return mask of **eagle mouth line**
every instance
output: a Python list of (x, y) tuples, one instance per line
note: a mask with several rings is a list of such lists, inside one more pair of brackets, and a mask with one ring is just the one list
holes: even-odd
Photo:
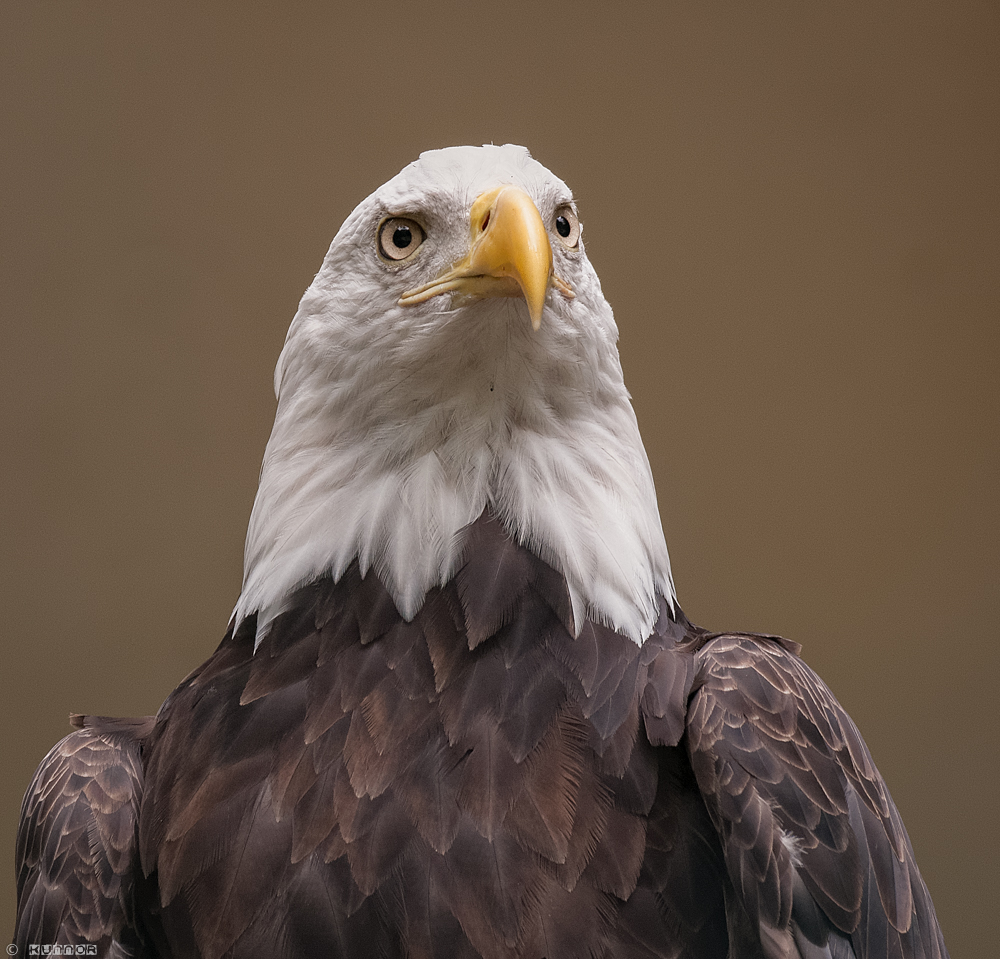
[[(523, 292), (517, 279), (512, 276), (495, 276), (487, 274), (467, 274), (457, 267), (422, 285), (404, 292), (398, 301), (400, 306), (410, 306), (425, 302), (439, 295), (447, 293), (460, 293), (479, 298), (496, 297), (513, 297), (522, 296)], [(553, 272), (549, 278), (549, 285), (567, 299), (575, 299), (575, 293), (571, 285)]]

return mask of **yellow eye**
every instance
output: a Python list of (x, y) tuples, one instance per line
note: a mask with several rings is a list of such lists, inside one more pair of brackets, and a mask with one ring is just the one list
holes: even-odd
[(554, 221), (554, 228), (563, 245), (569, 249), (577, 249), (581, 230), (581, 226), (578, 218), (570, 206), (563, 206), (556, 210)]
[(392, 217), (385, 220), (380, 224), (378, 232), (378, 251), (385, 258), (392, 261), (399, 261), (407, 258), (413, 254), (421, 244), (425, 237), (422, 227), (415, 221), (409, 218), (401, 217)]

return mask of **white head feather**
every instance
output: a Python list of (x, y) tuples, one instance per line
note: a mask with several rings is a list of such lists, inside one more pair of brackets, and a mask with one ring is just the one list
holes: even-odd
[[(359, 205), (343, 224), (292, 323), (274, 375), (278, 407), (247, 535), (243, 590), (234, 612), (237, 622), (257, 611), (259, 639), (294, 588), (328, 573), (337, 579), (356, 557), (364, 574), (375, 569), (407, 620), (417, 614), (429, 590), (450, 580), (459, 558), (460, 532), (489, 507), (514, 537), (566, 576), (578, 628), (586, 616), (610, 625), (640, 644), (649, 635), (658, 613), (658, 596), (675, 601), (669, 563), (649, 466), (619, 364), (615, 321), (582, 246), (571, 252), (554, 240), (555, 209), (573, 200), (567, 186), (518, 146), (453, 148), (425, 153)], [(550, 288), (540, 329), (534, 332), (522, 298), (484, 299), (452, 306), (448, 293), (411, 307), (397, 304), (402, 292), (431, 280), (468, 252), (470, 207), (478, 195), (507, 182), (519, 186), (531, 196), (552, 236), (554, 271), (572, 285), (576, 298), (566, 299)], [(427, 236), (415, 256), (396, 265), (376, 253), (377, 225), (389, 215), (407, 215), (422, 222)]]

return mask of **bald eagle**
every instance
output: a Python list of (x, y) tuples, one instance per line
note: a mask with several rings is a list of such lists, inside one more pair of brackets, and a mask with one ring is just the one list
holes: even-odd
[(23, 953), (62, 943), (117, 957), (382, 957), (386, 959), (867, 959), (947, 957), (942, 935), (902, 821), (857, 729), (793, 643), (772, 635), (712, 632), (689, 623), (677, 603), (649, 465), (620, 368), (615, 321), (584, 248), (576, 204), (567, 186), (518, 146), (454, 148), (426, 153), (361, 203), (342, 226), (292, 322), (275, 374), (277, 410), (249, 526), (243, 587), (222, 645), (173, 691), (154, 718), (74, 717), (77, 728), (45, 757), (24, 798), (16, 852), (19, 900), (15, 943)]

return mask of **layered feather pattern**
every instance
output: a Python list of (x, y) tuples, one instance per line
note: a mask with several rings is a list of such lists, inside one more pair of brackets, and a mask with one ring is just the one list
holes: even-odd
[(16, 865), (18, 898), (17, 927), (12, 942), (22, 956), (28, 954), (28, 945), (66, 945), (94, 943), (102, 956), (122, 958), (144, 955), (134, 912), (135, 883), (138, 873), (137, 825), (143, 780), (139, 742), (153, 728), (152, 716), (136, 720), (75, 716), (74, 723), (82, 728), (58, 743), (41, 763), (25, 795), (17, 836)]
[(664, 605), (652, 637), (642, 646), (590, 620), (573, 636), (572, 607), (563, 577), (512, 540), (495, 518), (486, 513), (468, 530), (463, 563), (451, 584), (432, 592), (412, 622), (401, 618), (377, 576), (351, 568), (336, 584), (327, 578), (300, 590), (254, 654), (255, 626), (249, 619), (167, 700), (155, 721), (97, 721), (63, 741), (41, 767), (25, 805), (18, 850), (21, 902), (18, 941), (102, 942), (124, 956), (273, 957), (309, 955), (510, 959), (796, 957), (800, 959), (935, 959), (948, 955), (902, 823), (860, 737), (829, 691), (797, 657), (797, 646), (775, 637), (706, 633)]
[[(349, 939), (353, 924), (376, 922), (398, 937), (388, 955), (572, 956), (604, 953), (614, 939), (620, 906), (636, 888), (646, 852), (646, 821), (657, 792), (656, 757), (641, 731), (639, 701), (647, 670), (638, 646), (607, 628), (589, 622), (576, 639), (570, 631), (571, 606), (564, 579), (512, 540), (494, 517), (486, 515), (469, 529), (462, 565), (451, 585), (432, 593), (411, 623), (396, 614), (376, 576), (352, 569), (335, 585), (327, 580), (302, 590), (253, 655), (254, 627), (248, 622), (165, 704), (151, 742), (142, 841), (144, 867), (157, 877), (164, 925), (189, 921), (203, 956), (249, 955), (258, 940), (302, 942), (303, 930), (283, 927), (294, 920), (274, 903), (307, 876), (330, 887), (339, 938)], [(225, 842), (211, 841), (221, 815), (231, 824)], [(209, 711), (227, 717), (218, 733), (203, 721)], [(277, 848), (281, 856), (261, 862), (250, 856)], [(663, 637), (680, 628), (664, 614)], [(336, 940), (323, 939), (315, 948), (336, 950)]]

